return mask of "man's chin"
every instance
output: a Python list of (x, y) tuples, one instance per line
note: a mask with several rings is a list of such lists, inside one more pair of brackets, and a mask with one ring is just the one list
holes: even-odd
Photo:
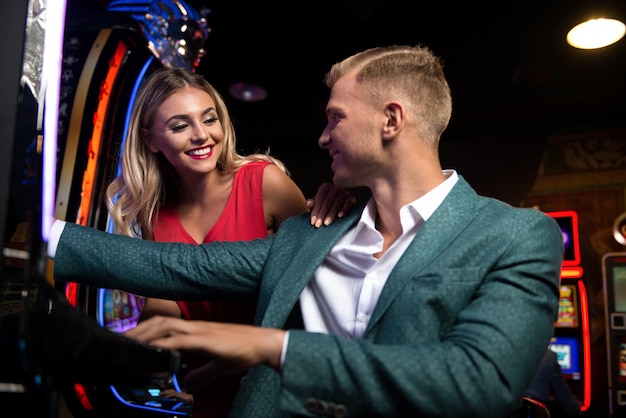
[(342, 188), (347, 189), (360, 186), (361, 185), (351, 179), (344, 177), (340, 177), (336, 175), (333, 178), (333, 183), (338, 187)]
[(331, 167), (333, 171), (333, 176), (332, 181), (335, 186), (343, 188), (349, 188), (358, 187), (363, 185), (361, 179), (356, 178), (347, 171), (340, 166), (335, 167)]

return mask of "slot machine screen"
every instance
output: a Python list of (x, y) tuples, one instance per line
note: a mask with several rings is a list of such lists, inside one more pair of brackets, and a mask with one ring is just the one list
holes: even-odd
[(560, 211), (558, 212), (546, 212), (546, 214), (552, 217), (556, 221), (560, 228), (562, 233), (564, 247), (563, 266), (576, 266), (580, 264), (580, 251), (579, 242), (578, 219), (576, 211)]
[(574, 328), (578, 327), (578, 305), (577, 294), (575, 285), (561, 285), (560, 290), (559, 307), (557, 320), (554, 326), (561, 328)]
[(615, 312), (626, 312), (626, 265), (612, 265), (612, 274), (613, 282), (613, 288), (614, 308)]
[(580, 354), (579, 339), (572, 337), (565, 337), (557, 336), (559, 337), (554, 337), (549, 347), (552, 351), (556, 353), (558, 362), (561, 367), (563, 374), (566, 379), (577, 380), (581, 380), (580, 365)]
[(99, 294), (100, 300), (98, 305), (101, 311), (98, 313), (100, 325), (114, 332), (123, 332), (136, 326), (145, 298), (133, 294), (118, 290), (106, 289), (101, 289)]

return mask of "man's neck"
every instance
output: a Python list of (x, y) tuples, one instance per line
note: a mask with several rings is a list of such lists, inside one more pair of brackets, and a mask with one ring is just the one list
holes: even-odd
[(383, 249), (378, 253), (374, 254), (375, 258), (379, 259), (402, 233), (402, 227), (400, 215), (400, 207), (397, 211), (391, 210), (392, 211), (382, 210), (378, 205), (376, 206), (377, 212), (375, 222), (376, 230), (380, 232), (383, 237)]

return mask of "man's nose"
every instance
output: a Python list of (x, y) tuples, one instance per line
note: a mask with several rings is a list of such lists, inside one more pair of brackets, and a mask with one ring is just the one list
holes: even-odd
[(326, 149), (329, 143), (330, 143), (330, 139), (329, 130), (327, 126), (322, 132), (318, 140), (318, 144), (320, 148), (325, 149)]

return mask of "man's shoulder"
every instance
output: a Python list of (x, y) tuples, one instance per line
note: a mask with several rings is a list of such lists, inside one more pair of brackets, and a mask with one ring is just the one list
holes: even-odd
[(556, 221), (544, 212), (536, 208), (528, 207), (521, 207), (513, 206), (505, 202), (500, 201), (496, 199), (490, 199), (490, 204), (485, 205), (484, 216), (489, 218), (495, 216), (502, 217), (505, 223), (521, 225), (523, 229), (536, 228), (544, 228), (558, 230), (560, 235), (560, 229)]
[(310, 213), (306, 213), (290, 217), (282, 223), (278, 232), (286, 231), (282, 233), (292, 233), (296, 232), (301, 233), (305, 231), (304, 233), (314, 233), (317, 231), (340, 231), (349, 228), (360, 217), (365, 205), (359, 204), (353, 208), (344, 216), (340, 218), (335, 218), (330, 225), (317, 228), (311, 225), (311, 217)]

